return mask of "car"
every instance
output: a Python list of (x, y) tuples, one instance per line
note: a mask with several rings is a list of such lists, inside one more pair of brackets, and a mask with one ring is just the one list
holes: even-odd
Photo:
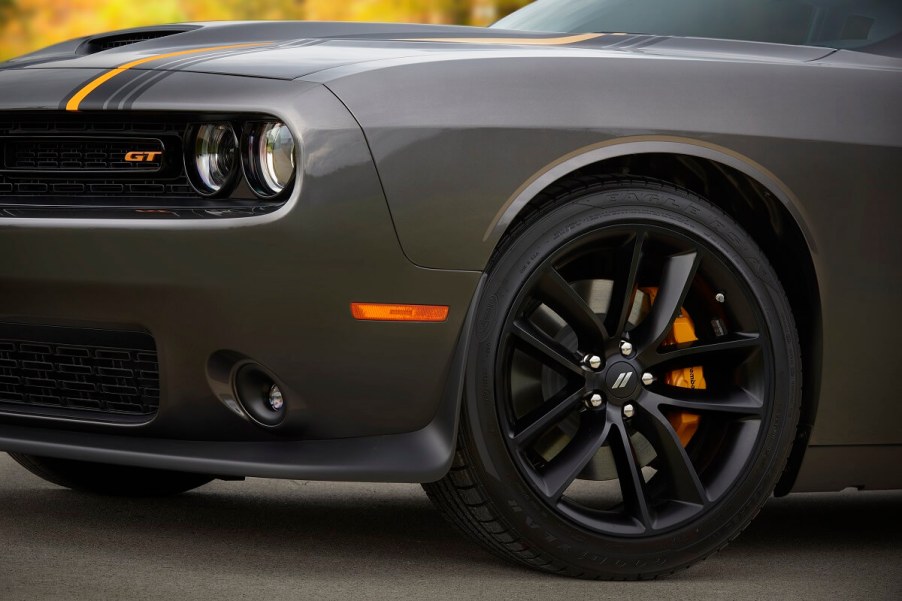
[(902, 410), (893, 383), (902, 328), (899, 225), (902, 211), (902, 6), (893, 0), (555, 0), (539, 0), (488, 28), (425, 25), (292, 22), (189, 23), (118, 31), (62, 43), (0, 65), (0, 448), (44, 480), (81, 491), (114, 495), (165, 495), (188, 491), (212, 480), (250, 477), (423, 483), (430, 498), (462, 532), (497, 555), (545, 572), (582, 578), (645, 579), (674, 572), (713, 554), (739, 535), (770, 497), (795, 492), (902, 488)]

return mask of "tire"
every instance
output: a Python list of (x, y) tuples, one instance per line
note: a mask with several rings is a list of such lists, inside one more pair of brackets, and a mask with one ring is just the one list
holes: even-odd
[(138, 497), (154, 497), (175, 495), (204, 485), (215, 479), (207, 475), (81, 461), (44, 457), (14, 453), (9, 453), (13, 459), (32, 473), (50, 483), (78, 491), (109, 496)]
[(769, 497), (786, 464), (798, 421), (801, 393), (800, 349), (791, 310), (778, 278), (754, 240), (726, 214), (698, 195), (654, 180), (610, 180), (597, 178), (576, 181), (550, 194), (502, 240), (490, 264), (469, 353), (466, 392), (456, 455), (450, 472), (440, 481), (423, 487), (454, 526), (498, 555), (540, 570), (574, 577), (608, 579), (649, 579), (685, 568), (723, 548), (747, 526)]

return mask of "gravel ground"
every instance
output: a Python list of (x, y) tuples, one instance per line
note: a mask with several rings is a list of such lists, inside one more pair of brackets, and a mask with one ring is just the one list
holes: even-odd
[(121, 500), (82, 495), (46, 484), (0, 453), (0, 601), (164, 599), (168, 601), (195, 599), (368, 599), (567, 599), (742, 600), (783, 599), (902, 600), (902, 492), (807, 494), (772, 500), (739, 540), (722, 552), (688, 571), (651, 583), (614, 583), (575, 581), (536, 573), (502, 562), (457, 535), (431, 506), (419, 486), (256, 480), (214, 483), (194, 492), (164, 500)]

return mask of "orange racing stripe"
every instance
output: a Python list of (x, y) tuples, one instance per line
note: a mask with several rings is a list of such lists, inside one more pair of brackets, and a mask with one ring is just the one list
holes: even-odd
[(607, 35), (617, 35), (615, 34), (593, 33), (550, 38), (537, 38), (503, 37), (493, 38), (489, 37), (483, 38), (478, 37), (468, 38), (426, 38), (408, 39), (402, 41), (434, 42), (451, 43), (482, 44), (517, 45), (564, 45), (571, 44), (598, 38)]
[(66, 111), (78, 111), (81, 103), (88, 95), (101, 85), (128, 70), (152, 61), (198, 53), (243, 48), (257, 47), (270, 44), (272, 42), (260, 42), (258, 43), (248, 43), (191, 49), (151, 56), (126, 63), (106, 72), (92, 80), (81, 88), (66, 104)]

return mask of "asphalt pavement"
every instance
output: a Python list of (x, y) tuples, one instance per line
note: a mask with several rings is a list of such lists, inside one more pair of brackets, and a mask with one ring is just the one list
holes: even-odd
[(458, 535), (435, 511), (418, 485), (356, 484), (258, 480), (214, 483), (186, 495), (160, 500), (125, 500), (79, 494), (44, 483), (0, 453), (0, 601), (109, 601), (139, 599), (184, 600), (392, 599), (486, 599), (511, 600), (634, 599), (696, 601), (707, 599), (748, 599), (902, 601), (902, 492), (854, 492), (797, 495), (771, 501), (746, 532), (725, 551), (686, 571), (665, 579), (642, 583), (585, 582), (540, 574), (501, 561)]

